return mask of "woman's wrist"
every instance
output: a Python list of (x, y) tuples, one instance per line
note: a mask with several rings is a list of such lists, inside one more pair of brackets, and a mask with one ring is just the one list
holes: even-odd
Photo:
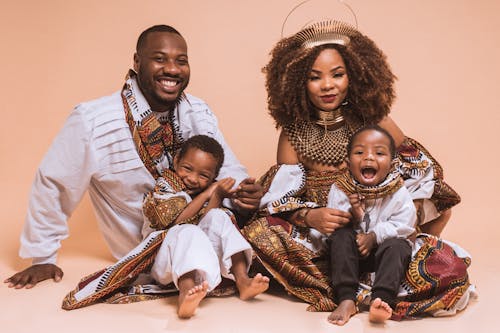
[(303, 208), (299, 209), (295, 217), (295, 224), (299, 226), (309, 227), (309, 225), (307, 222), (307, 217), (309, 213), (311, 210), (311, 208), (305, 207), (307, 208)]

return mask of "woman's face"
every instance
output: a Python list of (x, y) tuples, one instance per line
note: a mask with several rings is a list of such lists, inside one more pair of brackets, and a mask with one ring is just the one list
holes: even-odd
[(332, 111), (339, 107), (346, 97), (348, 90), (349, 80), (344, 62), (338, 51), (334, 49), (324, 49), (317, 57), (312, 67), (307, 83), (307, 91), (309, 99), (316, 108), (325, 111)]

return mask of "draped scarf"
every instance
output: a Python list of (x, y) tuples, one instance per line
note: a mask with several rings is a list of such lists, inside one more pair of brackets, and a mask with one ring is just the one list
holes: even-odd
[(127, 123), (128, 124), (139, 155), (145, 166), (154, 178), (156, 179), (161, 175), (163, 170), (170, 168), (173, 164), (173, 158), (183, 142), (179, 129), (175, 121), (175, 112), (168, 112), (165, 121), (159, 121), (156, 115), (152, 110), (142, 94), (137, 83), (135, 72), (129, 71), (121, 94)]
[(399, 170), (399, 165), (396, 160), (395, 160), (389, 173), (381, 183), (373, 186), (366, 186), (358, 182), (351, 174), (348, 169), (341, 173), (335, 181), (335, 183), (346, 195), (357, 193), (362, 195), (367, 199), (372, 199), (381, 198), (394, 193), (404, 185), (404, 181)]

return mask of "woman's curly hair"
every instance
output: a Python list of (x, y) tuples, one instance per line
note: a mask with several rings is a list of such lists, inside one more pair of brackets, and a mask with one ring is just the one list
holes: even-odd
[(266, 76), (266, 87), (268, 95), (268, 106), (270, 114), (274, 119), (277, 127), (282, 127), (298, 121), (309, 121), (314, 114), (312, 105), (307, 94), (307, 84), (311, 69), (320, 52), (326, 49), (336, 49), (343, 58), (349, 80), (348, 93), (347, 98), (349, 105), (344, 117), (352, 121), (368, 124), (377, 123), (390, 112), (390, 108), (395, 97), (393, 85), (396, 78), (392, 72), (383, 53), (371, 39), (356, 30), (349, 35), (350, 41), (346, 46), (337, 44), (326, 44), (310, 48), (303, 47), (302, 41), (296, 38), (297, 34), (279, 41), (270, 54), (272, 60), (262, 69)]

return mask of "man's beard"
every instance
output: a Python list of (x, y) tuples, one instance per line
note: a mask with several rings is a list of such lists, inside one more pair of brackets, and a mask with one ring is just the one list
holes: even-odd
[[(152, 96), (157, 104), (167, 106), (168, 110), (172, 110), (177, 107), (185, 96), (184, 91), (186, 87), (183, 87), (179, 92), (175, 100), (174, 101), (168, 100), (166, 100), (160, 97), (160, 96), (153, 92)], [(157, 110), (152, 110), (155, 111)]]
[[(172, 101), (161, 97), (156, 91), (153, 86), (154, 85), (143, 84), (140, 76), (138, 76), (137, 82), (144, 95), (148, 95), (152, 99), (154, 104), (158, 106), (163, 106), (167, 108), (167, 110), (154, 110), (152, 111), (162, 112), (172, 110), (179, 105), (182, 100), (185, 96), (184, 91), (188, 85), (189, 81), (189, 78), (182, 80), (182, 86), (178, 93), (177, 97)], [(149, 100), (148, 102), (152, 109), (152, 104)], [(142, 88), (147, 86), (147, 89)]]

